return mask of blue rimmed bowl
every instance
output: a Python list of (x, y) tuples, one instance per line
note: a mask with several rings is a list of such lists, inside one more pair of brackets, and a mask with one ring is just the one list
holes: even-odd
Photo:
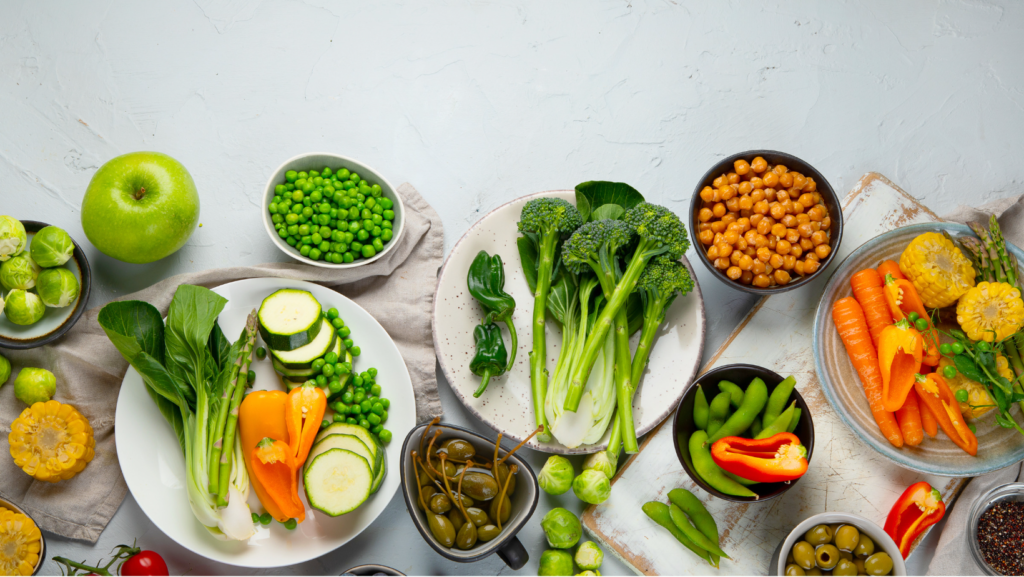
[[(1024, 459), (1024, 437), (1015, 430), (1002, 428), (995, 421), (995, 411), (991, 411), (972, 421), (977, 428), (978, 447), (977, 456), (972, 457), (957, 446), (940, 430), (936, 438), (927, 437), (919, 446), (893, 447), (882, 435), (872, 415), (860, 380), (848, 356), (831, 317), (833, 303), (852, 294), (850, 279), (857, 272), (865, 268), (876, 268), (884, 259), (898, 260), (906, 246), (917, 236), (926, 232), (946, 232), (953, 237), (974, 236), (968, 226), (952, 223), (926, 223), (906, 226), (875, 237), (851, 253), (838, 267), (825, 288), (815, 316), (813, 335), (813, 352), (816, 371), (825, 396), (841, 419), (862, 441), (899, 466), (922, 473), (954, 477), (976, 476), (1006, 467)], [(1024, 262), (1024, 250), (1007, 243), (1007, 247), (1020, 262)], [(1020, 423), (1022, 410), (1014, 404), (1010, 412)], [(940, 324), (939, 329), (955, 328), (954, 324)], [(953, 316), (944, 310), (944, 318), (952, 320)]]

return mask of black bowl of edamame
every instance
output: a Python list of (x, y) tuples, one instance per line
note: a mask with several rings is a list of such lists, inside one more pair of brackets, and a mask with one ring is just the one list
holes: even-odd
[[(749, 484), (734, 476), (730, 478), (711, 460), (709, 442), (691, 454), (691, 440), (699, 434), (707, 435), (695, 422), (695, 407), (701, 394), (709, 404), (721, 393), (729, 393), (728, 408), (718, 414), (732, 413), (724, 418), (726, 424), (749, 420), (748, 424), (740, 423), (737, 436), (753, 437), (765, 427), (760, 422), (766, 412), (792, 406), (791, 432), (799, 438), (807, 453), (806, 458), (810, 463), (814, 444), (814, 426), (808, 405), (790, 381), (766, 368), (748, 364), (732, 364), (714, 368), (697, 378), (685, 392), (677, 409), (673, 425), (674, 444), (678, 458), (684, 469), (695, 483), (710, 494), (725, 500), (737, 502), (762, 502), (777, 497), (793, 486), (799, 479), (787, 482)], [(754, 378), (764, 382), (761, 394), (764, 398), (757, 406), (741, 402)]]

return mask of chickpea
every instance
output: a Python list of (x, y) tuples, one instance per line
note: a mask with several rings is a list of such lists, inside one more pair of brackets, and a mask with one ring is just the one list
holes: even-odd
[(751, 223), (749, 217), (741, 217), (735, 222), (742, 226), (743, 233), (751, 229)]
[(726, 175), (721, 175), (713, 180), (712, 185), (714, 188), (718, 188), (727, 185)]
[(751, 169), (750, 165), (747, 161), (743, 159), (738, 160), (734, 161), (734, 169), (736, 174), (741, 175), (745, 175), (749, 173)]
[(764, 187), (763, 179), (758, 176), (754, 176), (750, 181), (752, 187), (756, 190), (763, 189)]
[(750, 196), (752, 201), (756, 203), (765, 200), (766, 196), (763, 189), (756, 189), (752, 191)]
[(787, 202), (790, 198), (789, 192), (785, 190), (781, 190), (776, 193), (776, 201), (783, 203)]
[(727, 270), (731, 264), (728, 258), (719, 257), (715, 262), (715, 267), (721, 270)]
[(739, 208), (742, 210), (746, 210), (748, 211), (752, 209), (754, 203), (748, 194), (741, 197), (738, 201)]
[(785, 234), (787, 229), (784, 223), (780, 222), (776, 222), (771, 228), (771, 234), (777, 237), (783, 237)]
[(708, 249), (706, 254), (709, 260), (714, 261), (719, 257), (717, 245), (711, 245)]
[(778, 175), (774, 172), (767, 172), (762, 178), (763, 181), (766, 187), (773, 188), (779, 184), (779, 180)]
[(731, 253), (729, 257), (730, 261), (733, 265), (738, 265), (740, 258), (744, 255), (738, 250), (734, 249)]
[(763, 274), (756, 274), (752, 280), (752, 285), (761, 288), (766, 288), (770, 286), (770, 282), (769, 278), (766, 274), (762, 273)]
[(795, 217), (798, 224), (806, 224), (810, 223), (810, 219), (808, 215), (805, 213), (800, 213), (802, 214), (797, 214)]
[(748, 218), (753, 214), (751, 210), (746, 210), (741, 208), (739, 212), (741, 218)]
[(752, 244), (756, 241), (757, 235), (757, 231), (748, 231), (744, 233), (743, 237), (748, 243)]
[(733, 246), (725, 242), (714, 245), (718, 248), (719, 257), (729, 257), (733, 250)]
[(720, 199), (724, 201), (734, 197), (736, 195), (736, 191), (730, 186), (726, 185), (718, 188), (717, 190), (719, 194)]
[(753, 246), (749, 246), (746, 248), (742, 250), (744, 254), (753, 258), (756, 256), (756, 248)]
[(741, 269), (737, 266), (732, 266), (727, 269), (726, 274), (731, 280), (738, 280), (742, 275)]
[(775, 281), (780, 285), (784, 285), (789, 283), (791, 279), (790, 273), (785, 270), (775, 270), (773, 274)]
[(724, 204), (719, 202), (713, 206), (712, 211), (714, 216), (720, 218), (724, 217), (727, 211)]
[(768, 236), (762, 235), (759, 234), (755, 239), (754, 246), (757, 248), (768, 247), (771, 241), (770, 241)]
[(731, 212), (738, 212), (740, 208), (739, 205), (739, 199), (735, 197), (731, 197), (726, 200), (725, 204), (727, 209)]
[(788, 168), (781, 164), (777, 164), (779, 165), (775, 165), (772, 169), (772, 173), (773, 172), (780, 176), (788, 172)]
[(741, 195), (749, 195), (753, 190), (753, 188), (749, 181), (744, 181), (739, 184), (738, 191)]
[(810, 259), (818, 263), (819, 259), (815, 252), (811, 251), (805, 256), (805, 260), (809, 261)]
[[(800, 258), (804, 250), (800, 244), (793, 244), (790, 249), (789, 254), (797, 258)], [(805, 239), (801, 239), (801, 243)]]
[(743, 237), (739, 237), (734, 247), (737, 251), (738, 250), (742, 251), (748, 248), (750, 243)]
[(738, 217), (734, 214), (727, 214), (723, 217), (722, 218), (722, 222), (723, 222), (727, 225), (732, 223), (736, 221)]
[(721, 221), (716, 221), (711, 223), (711, 227), (714, 232), (717, 233), (723, 232), (726, 228), (727, 224)]
[(768, 263), (773, 254), (772, 251), (766, 247), (762, 247), (757, 249), (756, 254), (758, 260), (763, 263)]
[(774, 230), (776, 226), (782, 226), (778, 224), (772, 226), (769, 220), (762, 218), (757, 224), (757, 233), (765, 235), (770, 233), (774, 234)]
[(813, 192), (817, 190), (816, 183), (813, 178), (807, 176), (806, 182), (803, 188), (804, 192)]
[(804, 213), (806, 209), (800, 202), (796, 201), (791, 201), (791, 206), (792, 208), (790, 212), (793, 214), (798, 215)]
[[(794, 184), (794, 180), (792, 174), (786, 172), (779, 175), (779, 182), (783, 187), (788, 188), (792, 187)], [(779, 284), (784, 284), (783, 282)]]
[(794, 266), (794, 272), (799, 276), (804, 276), (805, 272), (805, 266), (804, 261), (798, 260)]
[(787, 229), (786, 239), (790, 243), (797, 243), (800, 239), (800, 235), (798, 231), (794, 228), (789, 228), (791, 229)]
[(776, 253), (772, 253), (767, 263), (769, 265), (773, 268), (778, 268), (783, 266), (783, 256)]
[(821, 230), (821, 226), (820, 222), (811, 221), (810, 223), (812, 227), (812, 229), (816, 232), (820, 230)]
[(714, 237), (713, 238), (713, 244), (719, 244), (724, 242), (724, 234), (722, 233), (716, 233)]
[(794, 188), (802, 189), (806, 182), (806, 177), (800, 173), (796, 172), (792, 173), (793, 183)]
[(711, 245), (714, 237), (714, 233), (710, 230), (704, 230), (699, 233), (699, 237), (700, 241), (703, 245)]
[(815, 245), (809, 238), (801, 238), (798, 246), (804, 251), (814, 250), (813, 249)]
[(804, 193), (799, 196), (799, 202), (803, 205), (808, 209), (814, 206), (815, 204), (813, 195), (809, 193)]
[(765, 198), (770, 202), (774, 202), (776, 199), (776, 192), (777, 192), (775, 188), (765, 188)]
[(819, 262), (815, 260), (810, 260), (809, 258), (804, 260), (804, 268), (805, 274), (810, 275), (815, 273), (819, 267)]
[(818, 206), (813, 206), (806, 212), (811, 221), (820, 222), (824, 216), (824, 214)]
[(777, 242), (779, 239), (773, 235), (768, 237), (767, 238), (768, 241), (767, 246), (768, 248), (773, 251), (775, 250)]
[(750, 256), (743, 254), (740, 258), (738, 264), (739, 268), (743, 271), (750, 271), (753, 266), (754, 262)]
[[(797, 226), (798, 222), (795, 216), (791, 215), (786, 215), (781, 219), (781, 223), (787, 228), (793, 228)], [(777, 236), (782, 236), (781, 234)]]
[(754, 275), (762, 274), (766, 274), (767, 267), (765, 263), (759, 260), (754, 260), (753, 265), (751, 271)]
[(765, 216), (758, 214), (754, 214), (747, 218), (749, 218), (751, 226), (756, 228), (756, 227)]
[(740, 278), (740, 282), (743, 284), (748, 285), (752, 284), (753, 274), (751, 271), (743, 271)]
[(706, 186), (700, 191), (699, 195), (704, 202), (712, 202), (714, 195), (714, 189), (709, 186)]
[(740, 180), (740, 176), (735, 172), (731, 172), (726, 175), (727, 181), (730, 184), (738, 184)]
[(795, 265), (796, 259), (793, 255), (787, 255), (783, 257), (783, 267), (781, 267), (787, 271), (792, 270)]
[(814, 248), (815, 254), (821, 259), (827, 258), (831, 251), (830, 245), (826, 244), (820, 244)]
[(701, 208), (698, 214), (698, 218), (700, 222), (709, 222), (714, 215), (712, 210), (707, 208)]
[(822, 229), (827, 230), (830, 228), (831, 222), (831, 218), (827, 215), (826, 214), (821, 221), (821, 225), (820, 225)]
[(750, 166), (753, 171), (757, 173), (764, 172), (768, 167), (767, 162), (762, 156), (757, 156), (750, 162)]
[(817, 246), (824, 243), (828, 242), (827, 234), (823, 231), (819, 231), (813, 232), (810, 238), (814, 246)]
[(800, 235), (805, 238), (809, 238), (814, 233), (813, 229), (809, 223), (804, 224), (799, 224), (797, 228)]
[(712, 230), (711, 224), (709, 223), (699, 223), (698, 226), (699, 231), (701, 231), (708, 230), (708, 231)]
[(724, 241), (730, 245), (735, 245), (739, 238), (739, 231), (734, 229), (728, 230), (724, 234)]
[(770, 211), (771, 216), (777, 220), (781, 219), (785, 216), (786, 212), (784, 207), (781, 203), (773, 202), (770, 206)]
[(775, 250), (778, 254), (782, 255), (786, 255), (790, 253), (791, 243), (784, 239), (777, 242)]
[(768, 200), (762, 200), (755, 203), (754, 212), (763, 215), (769, 214), (770, 210), (770, 206)]

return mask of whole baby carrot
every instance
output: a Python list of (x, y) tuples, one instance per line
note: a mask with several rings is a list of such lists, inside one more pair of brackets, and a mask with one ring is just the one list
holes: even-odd
[(886, 300), (882, 279), (876, 270), (868, 268), (860, 271), (853, 275), (850, 281), (854, 296), (863, 309), (873, 345), (877, 348), (881, 332), (888, 326), (893, 324), (893, 317)]
[(923, 441), (924, 437), (922, 418), (919, 406), (919, 400), (915, 392), (912, 388), (903, 405), (895, 414), (906, 444), (913, 446), (919, 445)]
[(882, 380), (877, 355), (871, 342), (868, 327), (862, 310), (855, 298), (847, 297), (834, 302), (832, 313), (833, 320), (853, 365), (857, 371), (863, 386), (872, 413), (884, 437), (894, 446), (903, 447), (903, 436), (893, 414), (884, 410), (882, 395)]

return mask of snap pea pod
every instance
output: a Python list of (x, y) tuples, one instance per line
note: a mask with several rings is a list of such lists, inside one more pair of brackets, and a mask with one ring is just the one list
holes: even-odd
[(766, 384), (759, 378), (755, 378), (747, 388), (740, 406), (717, 431), (713, 433), (709, 430), (710, 442), (714, 442), (728, 436), (739, 436), (747, 430), (764, 407), (768, 397)]
[(730, 395), (730, 402), (732, 406), (737, 407), (741, 405), (744, 394), (744, 390), (737, 385), (729, 381), (722, 380), (718, 384), (719, 390), (723, 392), (728, 392)]
[[(685, 488), (677, 488), (669, 491), (668, 496), (671, 502), (682, 510), (690, 519), (699, 531), (718, 548), (720, 544), (717, 523), (698, 498)], [(712, 562), (717, 568), (719, 555), (716, 555), (709, 547)]]
[(802, 410), (800, 408), (796, 408), (788, 428), (787, 427), (787, 432), (793, 433), (799, 423), (802, 414)]
[(761, 417), (759, 416), (752, 422), (750, 429), (751, 434), (755, 436), (761, 432), (763, 428), (762, 423)]
[(702, 388), (698, 384), (694, 402), (693, 417), (695, 426), (699, 429), (706, 429), (708, 424), (709, 412), (709, 406), (706, 397)]
[(793, 401), (789, 407), (784, 411), (769, 425), (764, 428), (754, 439), (765, 439), (786, 431), (791, 423), (795, 410), (795, 401)]
[(671, 519), (670, 514), (669, 506), (663, 503), (655, 501), (644, 503), (642, 509), (647, 516), (666, 529), (681, 543), (696, 554), (710, 563), (710, 556), (708, 552), (695, 544), (684, 534), (675, 525)]
[(708, 437), (706, 432), (698, 430), (691, 435), (688, 446), (693, 464), (699, 476), (713, 488), (725, 494), (742, 497), (758, 497), (758, 495), (725, 475), (723, 470), (713, 461), (708, 446)]
[(669, 505), (670, 513), (670, 517), (675, 525), (689, 538), (698, 546), (708, 551), (709, 554), (729, 558), (719, 546), (697, 529), (693, 525), (687, 517), (679, 507), (673, 503)]
[(771, 394), (765, 407), (763, 422), (765, 426), (773, 422), (785, 409), (796, 383), (794, 376), (789, 376), (775, 387)]
[(713, 434), (722, 427), (729, 415), (730, 398), (730, 394), (726, 392), (721, 392), (712, 399), (709, 408), (709, 415), (707, 425), (707, 430), (709, 434)]

